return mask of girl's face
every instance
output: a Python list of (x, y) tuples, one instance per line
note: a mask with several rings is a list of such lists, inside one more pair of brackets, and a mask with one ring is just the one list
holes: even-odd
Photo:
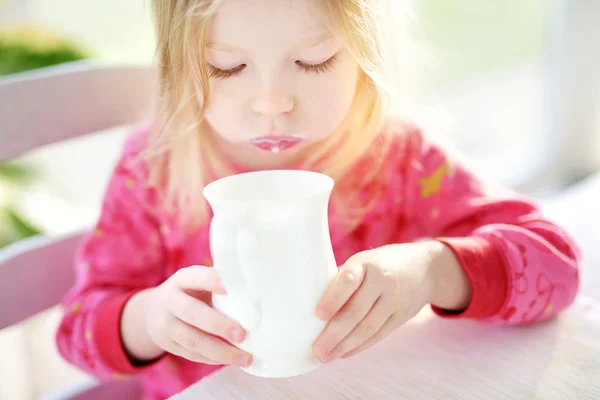
[(294, 160), (302, 149), (329, 136), (345, 117), (353, 101), (359, 73), (359, 66), (338, 38), (330, 32), (313, 0), (225, 0), (213, 17), (209, 30), (205, 58), (211, 74), (210, 98), (206, 114), (206, 120), (219, 144), (234, 160), (252, 168), (274, 168)]

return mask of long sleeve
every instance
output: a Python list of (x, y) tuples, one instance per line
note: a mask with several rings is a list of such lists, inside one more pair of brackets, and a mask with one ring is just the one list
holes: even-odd
[(125, 149), (112, 175), (105, 195), (99, 220), (95, 229), (81, 244), (75, 260), (76, 284), (63, 301), (64, 315), (56, 335), (56, 339), (59, 351), (66, 360), (100, 379), (108, 379), (140, 372), (150, 366), (140, 367), (132, 365), (124, 351), (120, 335), (120, 317), (125, 303), (137, 291), (158, 285), (164, 278), (165, 252), (157, 220), (153, 214), (150, 200), (153, 193), (144, 185), (144, 169), (134, 161), (141, 138), (135, 135), (126, 142)]
[(541, 320), (554, 316), (574, 301), (579, 287), (579, 250), (565, 231), (544, 217), (537, 206), (531, 201), (510, 191), (493, 189), (479, 179), (456, 160), (451, 159), (440, 147), (426, 142), (420, 132), (412, 132), (405, 149), (407, 167), (404, 172), (406, 217), (414, 228), (413, 236), (437, 238), (451, 248), (468, 276), (472, 289), (472, 300), (467, 309), (457, 314), (433, 307), (435, 312), (444, 317), (469, 318), (495, 323), (517, 324)]

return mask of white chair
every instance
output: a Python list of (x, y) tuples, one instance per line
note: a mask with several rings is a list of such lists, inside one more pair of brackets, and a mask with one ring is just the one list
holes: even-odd
[[(0, 78), (0, 161), (13, 158), (43, 146), (139, 121), (143, 118), (155, 87), (154, 70), (149, 66), (111, 66), (87, 62), (78, 62)], [(16, 324), (58, 304), (69, 288), (74, 284), (73, 255), (81, 237), (86, 232), (76, 232), (62, 237), (33, 237), (0, 250), (0, 330)], [(138, 383), (131, 381), (79, 387), (61, 397), (85, 400), (98, 399), (133, 399), (139, 395)]]

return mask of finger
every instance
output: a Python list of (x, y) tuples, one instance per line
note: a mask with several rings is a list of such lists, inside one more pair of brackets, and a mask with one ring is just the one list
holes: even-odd
[(323, 362), (327, 362), (331, 360), (331, 353), (337, 345), (345, 339), (353, 330), (369, 313), (371, 309), (382, 293), (373, 286), (367, 285), (363, 285), (351, 298), (328, 324), (321, 334), (314, 343), (314, 352)]
[(340, 270), (321, 299), (317, 308), (317, 315), (323, 320), (328, 320), (334, 316), (344, 305), (349, 300), (352, 295), (360, 286), (363, 280), (365, 271), (362, 263), (350, 262), (340, 268)]
[(187, 359), (194, 362), (215, 365), (220, 365), (220, 363), (214, 360), (212, 360), (200, 354), (190, 351), (174, 341), (171, 337), (173, 332), (182, 322), (170, 314), (164, 320), (164, 326), (169, 327), (164, 336), (161, 337), (159, 345), (164, 351)]
[(383, 297), (380, 297), (365, 318), (353, 329), (351, 333), (344, 338), (341, 343), (338, 344), (332, 352), (330, 356), (332, 360), (337, 358), (359, 347), (377, 333), (391, 317), (391, 306), (385, 301)]
[(175, 275), (175, 280), (178, 287), (185, 290), (201, 290), (219, 293), (222, 294), (227, 294), (222, 284), (219, 276), (216, 270), (212, 267), (198, 266), (191, 266), (189, 267), (178, 270)]
[(394, 315), (386, 321), (386, 322), (377, 332), (361, 345), (347, 353), (342, 356), (343, 359), (348, 358), (353, 356), (373, 346), (379, 342), (388, 335), (396, 328), (401, 324), (402, 319), (396, 315)]
[(215, 360), (212, 360), (199, 354), (193, 352), (187, 349), (175, 342), (171, 341), (165, 348), (166, 351), (174, 355), (179, 356), (194, 362), (199, 363), (213, 365), (223, 365)]
[(182, 291), (174, 290), (170, 293), (169, 304), (174, 315), (184, 322), (205, 332), (221, 337), (234, 343), (241, 343), (244, 339), (246, 335), (246, 331), (237, 323), (231, 320), (221, 313), (210, 307), (206, 304)]
[(192, 352), (214, 361), (220, 364), (227, 365), (231, 364), (241, 366), (247, 366), (251, 364), (252, 359), (251, 355), (219, 339), (197, 329), (174, 317), (170, 327), (169, 336), (175, 343)]

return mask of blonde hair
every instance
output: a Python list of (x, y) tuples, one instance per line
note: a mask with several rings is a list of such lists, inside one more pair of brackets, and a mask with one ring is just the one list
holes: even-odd
[[(225, 161), (220, 159), (209, 135), (203, 134), (203, 114), (209, 102), (209, 72), (203, 58), (207, 31), (211, 16), (223, 0), (152, 0), (156, 27), (160, 82), (158, 107), (145, 154), (149, 159), (150, 185), (164, 187), (166, 191), (164, 202), (168, 210), (182, 217), (187, 225), (197, 226), (209, 217), (208, 206), (202, 195), (202, 188), (212, 180), (232, 173)], [(399, 30), (408, 26), (401, 21), (407, 15), (404, 0), (314, 0), (322, 10), (333, 31), (343, 40), (362, 70), (353, 103), (345, 119), (329, 138), (307, 150), (302, 168), (319, 171), (332, 177), (336, 182), (343, 181), (350, 170), (372, 148), (371, 144), (378, 138), (385, 120), (391, 111), (407, 111), (406, 104), (398, 94), (410, 96), (407, 81), (397, 79), (410, 76), (401, 56), (407, 46), (398, 40), (408, 37)], [(345, 212), (343, 219), (350, 230), (369, 207), (358, 196), (375, 178), (385, 151), (386, 141), (378, 141), (376, 162), (368, 174), (347, 184), (336, 184), (332, 198)]]

